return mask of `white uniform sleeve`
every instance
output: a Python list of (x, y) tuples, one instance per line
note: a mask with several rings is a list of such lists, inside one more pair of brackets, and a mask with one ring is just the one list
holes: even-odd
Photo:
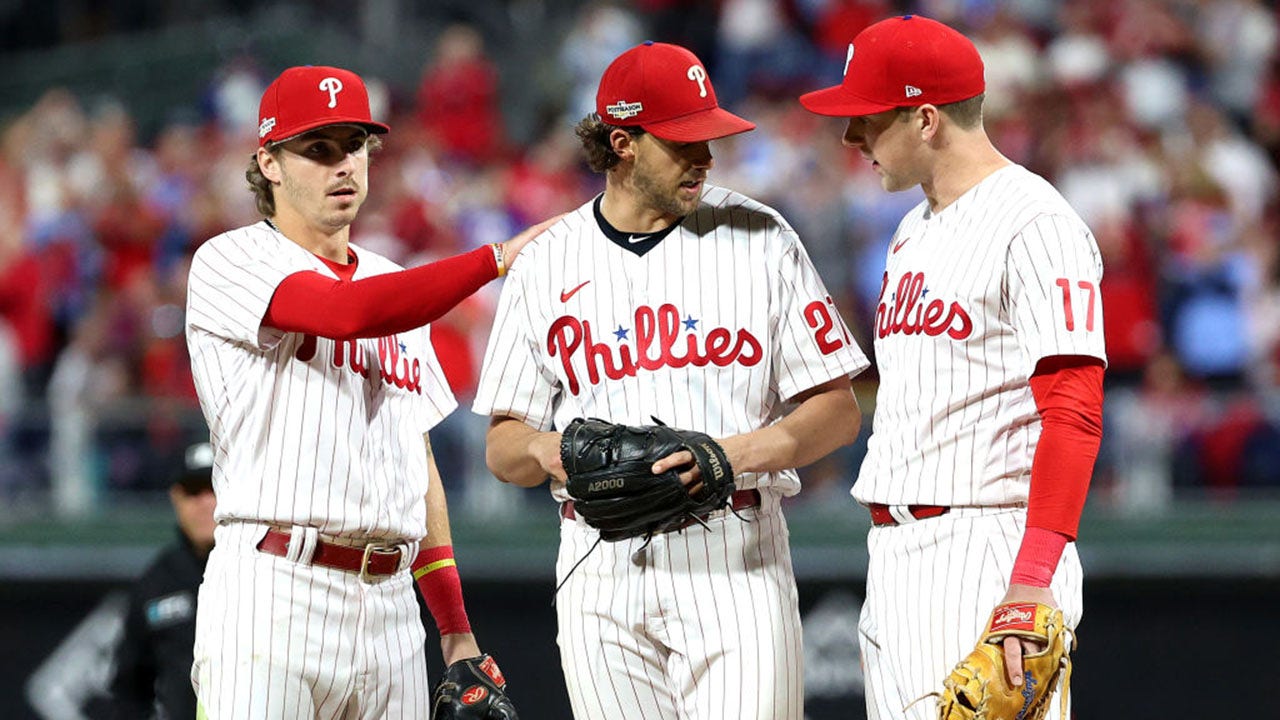
[(1092, 233), (1078, 219), (1064, 215), (1043, 215), (1024, 228), (1011, 242), (1006, 262), (1009, 315), (1018, 337), (1025, 372), (1029, 377), (1040, 359), (1058, 355), (1084, 355), (1106, 360), (1103, 330), (1103, 313), (1100, 285), (1103, 264)]
[(450, 388), (430, 337), (430, 325), (421, 329), (426, 345), (431, 350), (424, 354), (424, 365), (421, 386), (423, 390), (423, 401), (415, 404), (415, 423), (423, 434), (439, 423), (450, 413), (458, 407), (458, 403)]
[(506, 415), (520, 420), (541, 431), (551, 430), (553, 421), (554, 403), (560, 392), (560, 385), (554, 373), (544, 365), (540, 342), (532, 333), (532, 328), (544, 326), (534, 322), (527, 298), (529, 291), (525, 280), (528, 276), (517, 268), (508, 277), (502, 289), (499, 305), (484, 357), (473, 411), (483, 415)]
[(242, 231), (219, 236), (202, 245), (193, 258), (189, 279), (188, 324), (217, 336), (263, 349), (273, 347), (286, 334), (273, 328), (262, 328), (262, 319), (275, 291), (284, 278), (299, 271), (310, 269), (296, 252), (252, 242), (250, 231)]
[(779, 332), (774, 333), (774, 372), (782, 397), (789, 399), (804, 391), (841, 376), (853, 377), (869, 366), (869, 362), (853, 338), (799, 239), (791, 231), (785, 231), (782, 239), (790, 245), (781, 255), (777, 287)]

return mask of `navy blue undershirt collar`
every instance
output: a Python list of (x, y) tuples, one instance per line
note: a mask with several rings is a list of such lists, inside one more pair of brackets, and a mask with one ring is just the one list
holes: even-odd
[(593, 210), (595, 218), (600, 229), (610, 241), (630, 252), (642, 256), (655, 247), (681, 223), (682, 217), (668, 227), (651, 233), (628, 233), (617, 230), (604, 217), (601, 210), (603, 193), (593, 201)]

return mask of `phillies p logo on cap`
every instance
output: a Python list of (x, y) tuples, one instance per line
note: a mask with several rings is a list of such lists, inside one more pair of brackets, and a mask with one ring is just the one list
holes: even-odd
[(362, 79), (355, 73), (341, 68), (322, 66), (299, 66), (287, 69), (268, 86), (261, 99), (258, 132), (260, 146), (290, 138), (316, 128), (336, 124), (355, 124), (363, 127), (371, 133), (387, 133), (389, 126), (372, 120), (367, 89)]
[(692, 52), (680, 46), (663, 43), (647, 42), (623, 53), (611, 63), (602, 76), (597, 94), (597, 113), (603, 122), (618, 125), (635, 125), (657, 137), (676, 142), (695, 142), (706, 141), (754, 129), (754, 124), (719, 107), (712, 84), (703, 64)]

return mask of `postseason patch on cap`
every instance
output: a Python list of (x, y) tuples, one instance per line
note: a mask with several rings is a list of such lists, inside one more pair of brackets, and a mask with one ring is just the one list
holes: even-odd
[(620, 101), (606, 107), (606, 111), (610, 116), (620, 120), (631, 118), (643, 111), (643, 104), (639, 102), (634, 102)]

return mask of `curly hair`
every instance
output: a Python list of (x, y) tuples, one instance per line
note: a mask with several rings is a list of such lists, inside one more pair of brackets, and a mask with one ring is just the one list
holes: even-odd
[(619, 129), (624, 130), (634, 137), (644, 134), (644, 130), (638, 126), (617, 126), (606, 123), (595, 113), (589, 113), (575, 127), (574, 132), (579, 139), (585, 152), (588, 165), (593, 172), (603, 173), (617, 165), (621, 160), (614, 151), (609, 138), (612, 132)]
[[(272, 182), (263, 175), (259, 166), (256, 153), (251, 155), (249, 164), (245, 172), (245, 177), (251, 190), (255, 197), (256, 209), (265, 217), (274, 217), (276, 213), (273, 186)], [(370, 135), (366, 140), (366, 148), (371, 156), (382, 148), (382, 139), (376, 135)], [(278, 159), (282, 142), (269, 142), (264, 148)]]

